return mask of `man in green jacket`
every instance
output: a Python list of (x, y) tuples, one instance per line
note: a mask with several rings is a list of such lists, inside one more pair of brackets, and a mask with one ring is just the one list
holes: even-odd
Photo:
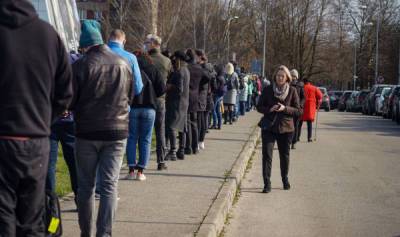
[[(155, 128), (156, 136), (156, 148), (157, 156), (158, 170), (163, 170), (168, 168), (165, 164), (165, 159), (166, 155), (165, 152), (166, 148), (165, 133), (165, 95), (159, 98), (158, 97), (156, 112)], [(161, 45), (162, 41), (160, 37), (150, 34), (146, 38), (144, 45), (150, 56), (154, 64), (157, 69), (161, 74), (164, 81), (166, 83), (169, 74), (172, 68), (171, 60), (163, 55), (161, 53)]]

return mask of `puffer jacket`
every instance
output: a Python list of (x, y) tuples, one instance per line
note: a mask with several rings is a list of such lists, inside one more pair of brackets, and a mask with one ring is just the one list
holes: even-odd
[(108, 131), (123, 133), (125, 138), (127, 137), (129, 118), (129, 108), (134, 96), (133, 90), (132, 71), (130, 65), (121, 57), (113, 53), (107, 45), (99, 45), (91, 48), (83, 57), (73, 64), (74, 80), (74, 98), (72, 106), (74, 113), (76, 125), (76, 137), (83, 137), (79, 135), (106, 133)]
[(248, 97), (248, 78), (246, 75), (243, 79), (243, 87), (244, 88), (240, 89), (239, 94), (239, 101), (247, 101)]

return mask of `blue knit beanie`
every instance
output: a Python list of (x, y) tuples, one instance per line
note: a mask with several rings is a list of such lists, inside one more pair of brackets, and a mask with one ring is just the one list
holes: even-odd
[(103, 41), (101, 33), (101, 28), (100, 23), (94, 20), (83, 20), (81, 23), (81, 30), (80, 41), (79, 43), (81, 48), (85, 48), (94, 45), (98, 45), (103, 44)]

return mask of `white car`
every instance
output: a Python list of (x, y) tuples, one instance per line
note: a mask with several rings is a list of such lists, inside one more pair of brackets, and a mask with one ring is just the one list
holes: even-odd
[(393, 87), (384, 87), (380, 95), (376, 95), (377, 97), (375, 101), (375, 111), (377, 115), (381, 115), (382, 113), (383, 105), (385, 98), (389, 96)]

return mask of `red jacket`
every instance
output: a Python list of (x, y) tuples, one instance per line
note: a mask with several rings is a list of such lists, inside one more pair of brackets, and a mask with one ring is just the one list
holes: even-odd
[(305, 99), (304, 109), (302, 119), (304, 121), (314, 121), (315, 117), (316, 110), (318, 106), (317, 105), (321, 103), (322, 99), (322, 94), (320, 90), (316, 87), (310, 83), (306, 83), (304, 87)]

